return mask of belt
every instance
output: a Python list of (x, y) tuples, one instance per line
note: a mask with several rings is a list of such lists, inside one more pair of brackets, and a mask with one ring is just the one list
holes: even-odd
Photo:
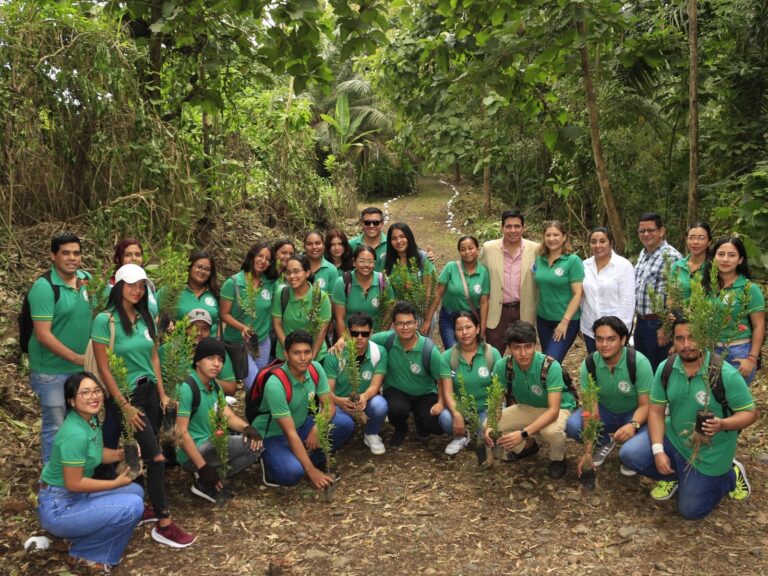
[(638, 314), (637, 316), (638, 320), (658, 320), (660, 315), (656, 314), (652, 314), (642, 315)]
[(751, 343), (751, 338), (746, 338), (742, 339), (733, 340), (728, 342), (717, 342), (716, 346), (726, 348), (730, 346)]
[(517, 301), (515, 302), (503, 303), (502, 306), (504, 308), (519, 309), (520, 307), (520, 303), (521, 302)]
[(46, 483), (42, 481), (39, 482), (40, 489), (46, 489), (52, 487)]

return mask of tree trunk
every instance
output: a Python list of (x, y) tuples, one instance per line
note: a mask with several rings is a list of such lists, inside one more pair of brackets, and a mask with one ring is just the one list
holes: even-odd
[(458, 161), (454, 163), (454, 182), (457, 183), (457, 184), (461, 182), (461, 171), (459, 162)]
[(483, 149), (483, 187), (484, 209), (485, 216), (491, 216), (491, 177), (490, 154), (486, 145)]
[[(585, 43), (580, 49), (582, 72), (585, 89), (593, 156), (603, 200), (610, 225), (614, 236), (616, 253), (624, 253), (626, 242), (621, 219), (611, 188), (602, 152), (598, 122), (598, 109), (591, 76), (589, 60), (589, 53)], [(585, 33), (584, 23), (579, 21), (576, 25), (579, 35), (583, 37)]]
[[(149, 51), (150, 71), (150, 85), (147, 92), (152, 106), (158, 108), (161, 96), (162, 68), (162, 34), (151, 32)], [(160, 20), (162, 16), (162, 6), (163, 2), (160, 0), (153, 0), (151, 8), (151, 23), (153, 24)]]
[(689, 108), (690, 117), (689, 136), (690, 141), (687, 222), (690, 223), (696, 220), (698, 204), (698, 85), (697, 10), (697, 0), (689, 0), (688, 10), (689, 14)]

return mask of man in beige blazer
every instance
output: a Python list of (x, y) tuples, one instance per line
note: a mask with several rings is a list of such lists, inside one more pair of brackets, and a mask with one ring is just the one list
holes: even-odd
[(487, 324), (486, 340), (503, 354), (506, 348), (504, 341), (504, 334), (511, 321), (521, 319), (535, 325), (537, 293), (532, 271), (539, 245), (538, 243), (524, 239), (525, 227), (524, 215), (519, 209), (504, 211), (501, 216), (501, 230), (503, 235), (501, 239), (485, 242), (479, 258), (481, 263), (488, 268), (491, 283)]

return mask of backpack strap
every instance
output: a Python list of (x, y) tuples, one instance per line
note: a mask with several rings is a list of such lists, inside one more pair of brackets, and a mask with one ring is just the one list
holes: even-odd
[(514, 359), (510, 354), (505, 364), (505, 369), (506, 391), (505, 397), (506, 405), (509, 406), (516, 403), (513, 390), (513, 383), (515, 378), (514, 365)]
[(458, 368), (459, 362), (459, 350), (455, 344), (450, 350), (450, 357), (449, 362), (451, 370), (455, 372)]
[(479, 314), (474, 304), (471, 299), (469, 292), (468, 286), (460, 260), (455, 261), (455, 262), (461, 281), (466, 301), (472, 312), (477, 318), (479, 321)]
[(310, 362), (308, 369), (311, 378), (316, 388), (319, 383), (320, 376), (318, 371), (314, 364), (315, 363)]
[(350, 271), (345, 271), (342, 275), (344, 287), (344, 295), (348, 300), (351, 289), (352, 283), (352, 276)]
[(627, 356), (626, 358), (628, 374), (629, 374), (630, 381), (634, 386), (636, 382), (637, 362), (637, 356), (635, 347), (627, 346)]
[(288, 304), (290, 299), (290, 295), (287, 284), (281, 288), (280, 298), (281, 308), (281, 315), (284, 315)]
[(547, 380), (548, 376), (548, 372), (551, 365), (555, 360), (552, 356), (546, 355), (544, 362), (542, 364), (540, 376), (540, 382), (544, 390), (546, 390)]
[(422, 364), (426, 375), (432, 377), (431, 370), (431, 360), (432, 352), (434, 349), (434, 344), (432, 340), (425, 337), (423, 346), (422, 351)]
[[(189, 386), (192, 393), (192, 401), (190, 413), (190, 421), (198, 410), (201, 402), (201, 396), (199, 387), (195, 379), (189, 374), (183, 383), (187, 384)], [(213, 379), (213, 390), (218, 396), (219, 387), (218, 383)]]
[(723, 409), (723, 417), (727, 417), (733, 413), (728, 403), (726, 396), (722, 373), (723, 359), (719, 354), (713, 353), (710, 356), (710, 361), (708, 369), (711, 393), (721, 405)]
[(384, 344), (385, 349), (389, 352), (392, 348), (396, 337), (396, 333), (393, 331), (388, 337), (385, 341)]
[(236, 278), (237, 274), (230, 276), (230, 278), (233, 282), (235, 294), (235, 300), (240, 304), (241, 297), (240, 296), (240, 288), (237, 282)]
[[(585, 366), (588, 373), (597, 384), (596, 364), (594, 356), (597, 352), (596, 351), (595, 353), (587, 355), (585, 359)], [(584, 384), (582, 382), (582, 387)]]
[(493, 356), (493, 348), (488, 344), (484, 342), (480, 345), (483, 347), (484, 357), (486, 365), (490, 372), (492, 372), (494, 363)]
[[(271, 374), (277, 377), (283, 385), (286, 397), (286, 402), (290, 404), (292, 397), (292, 385), (290, 379), (288, 375), (282, 366), (278, 366), (271, 370)], [(310, 365), (314, 370), (314, 368), (310, 363)], [(309, 372), (312, 374), (312, 371)], [(315, 372), (316, 375), (316, 369)], [(265, 382), (266, 385), (266, 379)]]
[(372, 366), (375, 370), (376, 365), (377, 365), (381, 358), (381, 352), (377, 344), (371, 341), (370, 340), (368, 345), (370, 358)]
[(663, 369), (661, 375), (661, 384), (666, 396), (668, 386), (671, 375), (674, 365), (674, 363), (678, 355), (674, 353), (669, 356)]

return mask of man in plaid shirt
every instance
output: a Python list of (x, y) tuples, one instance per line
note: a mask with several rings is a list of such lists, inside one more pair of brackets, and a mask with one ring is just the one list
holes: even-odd
[(644, 247), (638, 258), (635, 268), (636, 321), (634, 333), (634, 342), (636, 349), (645, 355), (650, 361), (654, 371), (663, 360), (667, 358), (670, 344), (662, 326), (662, 320), (652, 311), (648, 287), (664, 297), (665, 287), (665, 280), (663, 276), (665, 258), (673, 262), (682, 258), (681, 254), (665, 240), (666, 230), (658, 213), (644, 213), (639, 219), (638, 234)]

